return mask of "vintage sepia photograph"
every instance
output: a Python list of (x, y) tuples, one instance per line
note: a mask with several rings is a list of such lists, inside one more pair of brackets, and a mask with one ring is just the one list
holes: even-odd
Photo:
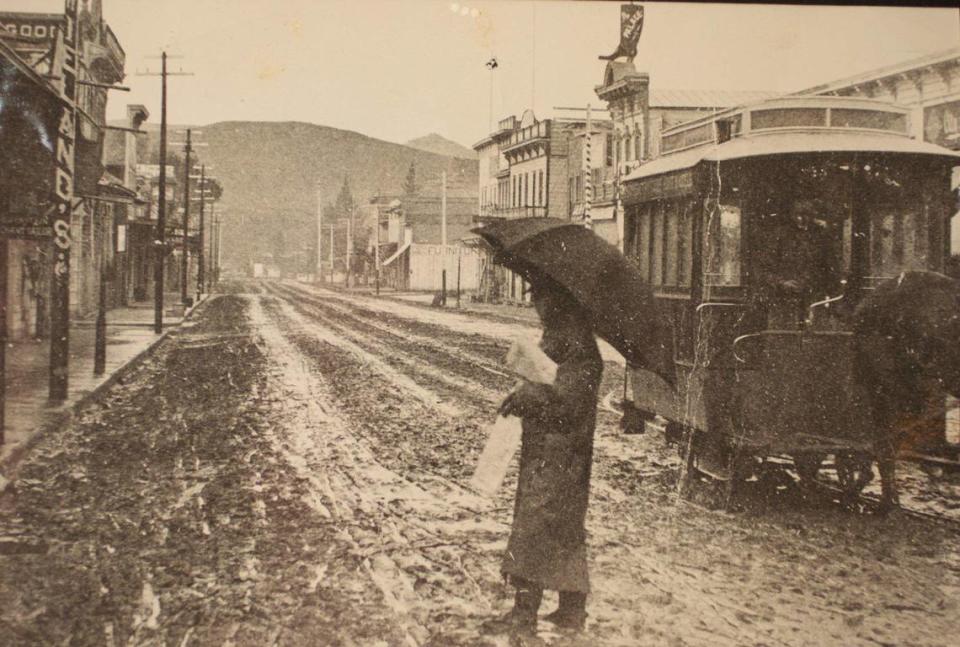
[(949, 647), (960, 641), (960, 8), (940, 6), (549, 0), (0, 0), (0, 646), (299, 647)]

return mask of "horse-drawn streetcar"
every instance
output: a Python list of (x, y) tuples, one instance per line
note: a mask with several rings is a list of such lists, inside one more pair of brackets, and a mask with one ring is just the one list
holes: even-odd
[[(845, 488), (857, 493), (869, 477), (870, 460), (877, 456), (876, 406), (878, 389), (863, 376), (855, 356), (865, 351), (854, 332), (857, 308), (885, 282), (912, 271), (942, 272), (949, 253), (949, 225), (954, 209), (950, 176), (960, 154), (911, 138), (908, 110), (871, 100), (826, 97), (777, 99), (690, 122), (662, 133), (660, 157), (640, 166), (624, 179), (625, 253), (635, 259), (655, 295), (662, 314), (672, 322), (674, 359), (678, 377), (676, 390), (647, 370), (631, 369), (629, 382), (634, 408), (643, 417), (663, 416), (672, 435), (683, 438), (691, 469), (731, 482), (767, 457), (790, 456), (801, 476), (814, 477), (824, 456), (832, 455)], [(906, 449), (930, 453), (948, 451), (944, 440), (943, 387), (934, 377), (915, 375), (905, 385), (934, 407), (915, 419)]]

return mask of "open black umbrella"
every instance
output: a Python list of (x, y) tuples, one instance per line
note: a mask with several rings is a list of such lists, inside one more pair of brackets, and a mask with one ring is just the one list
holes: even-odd
[(642, 278), (637, 267), (616, 248), (583, 226), (559, 219), (542, 217), (508, 220), (494, 223), (472, 230), (490, 244), (495, 252), (494, 261), (522, 275), (535, 286), (540, 272), (562, 286), (588, 311), (596, 334), (608, 342), (633, 365), (653, 371), (671, 384), (676, 383), (672, 349), (672, 330), (662, 317), (650, 288)]

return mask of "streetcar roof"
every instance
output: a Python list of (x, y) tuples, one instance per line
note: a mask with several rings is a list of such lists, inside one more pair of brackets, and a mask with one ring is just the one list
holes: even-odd
[(955, 159), (960, 165), (960, 152), (950, 150), (937, 145), (905, 137), (873, 133), (797, 132), (743, 136), (725, 142), (666, 155), (641, 165), (623, 178), (625, 182), (691, 168), (704, 161), (711, 162), (786, 154), (829, 152), (876, 152), (883, 153), (931, 155)]

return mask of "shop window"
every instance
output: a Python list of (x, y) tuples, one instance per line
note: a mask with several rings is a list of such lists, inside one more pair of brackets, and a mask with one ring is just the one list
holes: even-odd
[(721, 286), (739, 286), (741, 282), (741, 213), (740, 207), (729, 205), (720, 205), (711, 209), (704, 232), (704, 277), (706, 285)]

